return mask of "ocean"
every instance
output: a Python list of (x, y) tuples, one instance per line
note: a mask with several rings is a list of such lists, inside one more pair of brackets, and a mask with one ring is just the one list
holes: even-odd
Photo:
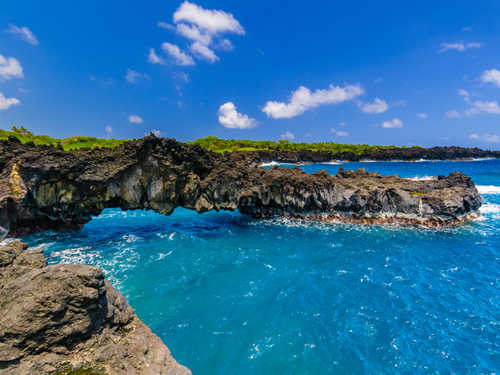
[(308, 174), (323, 169), (335, 174), (340, 166), (349, 169), (365, 168), (370, 171), (410, 178), (427, 178), (460, 170), (474, 179), (483, 200), (482, 218), (474, 222), (440, 229), (395, 225), (385, 226), (314, 222), (276, 218), (256, 220), (234, 212), (211, 212), (202, 214), (179, 208), (169, 217), (146, 211), (106, 210), (81, 229), (69, 232), (49, 232), (21, 237), (32, 248), (43, 248), (50, 264), (69, 263), (87, 264), (102, 267), (112, 284), (124, 294), (139, 316), (168, 346), (177, 360), (198, 375), (227, 374), (433, 374), (500, 373), (500, 160), (479, 160), (467, 162), (371, 162), (301, 165)]

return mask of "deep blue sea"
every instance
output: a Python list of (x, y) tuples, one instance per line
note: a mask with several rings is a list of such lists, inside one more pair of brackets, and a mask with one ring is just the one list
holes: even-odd
[(198, 375), (225, 374), (432, 374), (500, 373), (500, 160), (484, 160), (467, 162), (377, 162), (301, 165), (309, 173), (322, 169), (335, 174), (341, 165), (346, 169), (364, 168), (386, 174), (424, 178), (459, 170), (473, 177), (484, 201), (481, 219), (472, 223), (440, 229), (394, 225), (376, 226), (336, 223), (306, 222), (279, 218), (255, 220), (234, 212), (213, 212), (202, 214), (180, 208), (168, 217), (145, 211), (106, 210), (82, 229), (66, 233), (50, 232), (22, 237), (33, 248), (43, 248), (51, 264), (64, 262), (89, 264), (102, 267), (115, 287), (125, 295), (140, 317), (168, 346), (176, 359)]

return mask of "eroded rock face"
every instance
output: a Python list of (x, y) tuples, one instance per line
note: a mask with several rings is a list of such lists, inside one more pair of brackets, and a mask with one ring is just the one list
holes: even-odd
[(81, 227), (105, 208), (119, 207), (124, 210), (146, 208), (169, 216), (178, 206), (203, 212), (211, 210), (236, 210), (255, 217), (276, 215), (325, 220), (340, 220), (356, 222), (379, 223), (397, 221), (437, 226), (462, 222), (477, 217), (481, 201), (476, 188), (470, 178), (459, 173), (433, 181), (412, 181), (394, 176), (382, 176), (364, 171), (352, 172), (340, 171), (335, 177), (323, 171), (310, 175), (297, 168), (250, 168), (247, 161), (206, 151), (197, 145), (191, 146), (173, 140), (151, 136), (111, 149), (85, 149), (70, 152), (47, 146), (22, 145), (14, 138), (8, 141), (0, 141), (0, 227), (12, 237), (52, 229), (67, 230)]
[(27, 245), (20, 242), (14, 242), (0, 248), (0, 375), (34, 374), (62, 374), (71, 369), (91, 369), (94, 374), (179, 375), (192, 374), (189, 370), (176, 362), (165, 345), (136, 315), (125, 299), (105, 278), (100, 268), (82, 265), (63, 264), (48, 266), (42, 250), (27, 250)]

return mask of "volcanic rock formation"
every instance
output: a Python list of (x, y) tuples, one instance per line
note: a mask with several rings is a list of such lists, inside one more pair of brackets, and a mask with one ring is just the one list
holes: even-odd
[(248, 161), (207, 151), (196, 145), (187, 145), (174, 140), (151, 136), (129, 142), (113, 149), (82, 149), (78, 151), (67, 151), (49, 146), (36, 146), (32, 143), (22, 144), (15, 138), (0, 142), (0, 227), (12, 237), (52, 229), (67, 230), (81, 227), (106, 208), (119, 207), (124, 210), (137, 209), (150, 209), (168, 216), (179, 206), (195, 210), (201, 213), (211, 210), (236, 210), (254, 217), (266, 217), (275, 215), (324, 220), (340, 220), (352, 222), (380, 223), (396, 221), (434, 226), (460, 223), (478, 217), (481, 201), (472, 179), (459, 173), (429, 181), (414, 181), (393, 176), (382, 176), (362, 170), (356, 172), (340, 170), (334, 177), (323, 170), (310, 175), (297, 168), (250, 168)]
[(72, 374), (105, 375), (189, 375), (190, 371), (176, 362), (165, 345), (136, 315), (123, 296), (112, 287), (100, 268), (83, 265), (61, 264), (49, 266), (41, 250), (27, 250), (27, 245), (20, 242), (13, 242), (0, 248), (0, 375), (42, 374), (65, 375)]

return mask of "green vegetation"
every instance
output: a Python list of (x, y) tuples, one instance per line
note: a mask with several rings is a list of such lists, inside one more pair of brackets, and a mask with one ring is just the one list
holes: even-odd
[(18, 128), (14, 125), (10, 131), (0, 130), (0, 140), (8, 139), (9, 136), (16, 136), (22, 143), (33, 142), (37, 145), (48, 145), (56, 147), (61, 146), (66, 150), (79, 149), (84, 147), (97, 148), (107, 147), (108, 148), (113, 148), (122, 144), (128, 141), (127, 139), (123, 140), (97, 138), (95, 137), (88, 137), (78, 136), (62, 139), (58, 139), (45, 135), (35, 135), (23, 127)]
[[(289, 142), (288, 140), (270, 141), (231, 140), (223, 140), (213, 136), (207, 136), (209, 137), (197, 139), (195, 142), (186, 142), (189, 144), (198, 144), (208, 150), (221, 153), (240, 151), (272, 150), (289, 151), (300, 151), (304, 150), (313, 151), (322, 151), (334, 154), (341, 153), (353, 153), (357, 155), (367, 152), (374, 152), (386, 149), (393, 149), (406, 148), (406, 146), (373, 146), (365, 144), (361, 145), (351, 144), (343, 144), (331, 142), (309, 143), (301, 143)], [(412, 146), (416, 148), (422, 148), (419, 146)]]
[[(302, 143), (290, 142), (286, 140), (275, 141), (227, 140), (220, 139), (214, 136), (207, 137), (198, 139), (193, 142), (186, 142), (189, 144), (198, 144), (204, 148), (211, 151), (221, 153), (240, 151), (276, 150), (283, 151), (321, 151), (328, 152), (332, 154), (343, 153), (352, 153), (358, 155), (368, 152), (374, 152), (386, 149), (395, 149), (406, 148), (406, 146), (382, 146), (362, 144), (343, 144), (331, 142), (307, 143)], [(37, 145), (50, 145), (56, 147), (61, 146), (66, 150), (79, 149), (84, 147), (95, 148), (103, 148), (101, 147), (113, 148), (122, 144), (130, 140), (107, 139), (92, 137), (76, 136), (63, 139), (58, 139), (45, 135), (35, 135), (23, 127), (18, 128), (13, 126), (11, 131), (5, 131), (0, 129), (0, 140), (4, 140), (11, 136), (17, 137), (22, 143), (33, 142)], [(413, 146), (413, 148), (422, 148), (419, 146)]]
[(54, 375), (101, 375), (101, 373), (88, 368), (74, 368), (72, 367), (58, 372)]

